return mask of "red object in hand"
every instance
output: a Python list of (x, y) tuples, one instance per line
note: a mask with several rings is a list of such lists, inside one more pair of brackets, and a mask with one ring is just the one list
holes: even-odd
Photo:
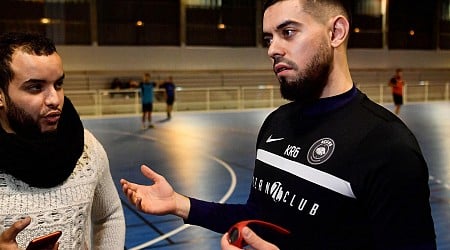
[(247, 226), (250, 224), (255, 224), (260, 225), (278, 232), (284, 234), (290, 234), (290, 231), (280, 226), (267, 222), (259, 220), (246, 220), (237, 223), (231, 227), (228, 231), (229, 237), (228, 241), (233, 245), (237, 247), (242, 248), (247, 245), (247, 244), (243, 238), (241, 231), (243, 227)]
[(36, 250), (49, 249), (53, 249), (58, 240), (62, 233), (61, 231), (56, 231), (49, 234), (42, 236), (39, 237), (32, 240), (27, 247), (26, 250)]

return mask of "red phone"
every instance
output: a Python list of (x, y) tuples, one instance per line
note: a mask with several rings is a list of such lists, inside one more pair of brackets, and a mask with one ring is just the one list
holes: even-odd
[(51, 250), (57, 242), (60, 237), (62, 233), (61, 231), (57, 231), (41, 236), (34, 239), (30, 241), (29, 245), (27, 246), (26, 250), (40, 250), (47, 249)]
[(229, 236), (229, 243), (237, 247), (242, 248), (247, 245), (247, 244), (243, 238), (241, 232), (242, 228), (250, 224), (256, 224), (261, 225), (274, 230), (280, 233), (285, 234), (290, 234), (290, 231), (282, 227), (265, 221), (257, 220), (245, 220), (247, 221), (242, 221), (237, 223), (230, 228), (228, 232)]

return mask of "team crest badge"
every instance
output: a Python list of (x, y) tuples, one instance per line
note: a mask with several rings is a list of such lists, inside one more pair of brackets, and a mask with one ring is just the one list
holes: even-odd
[(322, 138), (317, 141), (312, 145), (308, 151), (307, 159), (310, 164), (314, 165), (318, 165), (323, 163), (329, 159), (333, 153), (335, 148), (335, 144), (333, 140), (330, 138)]

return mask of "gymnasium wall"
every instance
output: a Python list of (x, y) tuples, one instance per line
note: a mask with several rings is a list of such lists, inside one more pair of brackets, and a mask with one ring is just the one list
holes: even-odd
[[(128, 47), (78, 46), (56, 46), (63, 59), (65, 71), (146, 71), (150, 70), (157, 71), (165, 71), (216, 70), (270, 70), (271, 66), (265, 48), (219, 48), (197, 47)], [(393, 69), (399, 67), (409, 70), (420, 69), (450, 69), (450, 51), (438, 50), (429, 51), (397, 50), (386, 50), (352, 49), (348, 52), (350, 69), (379, 70)]]

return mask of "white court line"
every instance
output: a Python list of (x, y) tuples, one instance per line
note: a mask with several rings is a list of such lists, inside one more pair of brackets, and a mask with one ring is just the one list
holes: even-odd
[[(230, 174), (231, 178), (231, 183), (229, 188), (225, 195), (220, 199), (219, 203), (224, 203), (231, 195), (235, 188), (236, 184), (236, 175), (232, 168), (225, 162), (213, 156), (208, 155), (204, 155), (207, 157), (211, 159), (216, 161), (227, 169)], [(183, 225), (167, 233), (147, 242), (141, 244), (132, 248), (129, 249), (131, 250), (139, 250), (154, 244), (165, 239), (170, 237), (190, 227), (192, 225), (186, 224)]]
[[(229, 173), (231, 178), (231, 182), (229, 187), (227, 191), (223, 197), (219, 201), (219, 203), (224, 203), (231, 195), (234, 191), (236, 186), (237, 180), (236, 175), (234, 171), (229, 164), (222, 160), (216, 157), (206, 154), (202, 154), (206, 157), (211, 159), (215, 161), (224, 167)], [(185, 224), (169, 232), (151, 240), (131, 248), (128, 250), (139, 250), (157, 243), (170, 237), (192, 226), (188, 224)], [(156, 138), (144, 135), (138, 135), (127, 132), (110, 130), (96, 130), (106, 133), (111, 133), (124, 135), (128, 135), (141, 138), (143, 139), (156, 141), (162, 144), (165, 144)]]

